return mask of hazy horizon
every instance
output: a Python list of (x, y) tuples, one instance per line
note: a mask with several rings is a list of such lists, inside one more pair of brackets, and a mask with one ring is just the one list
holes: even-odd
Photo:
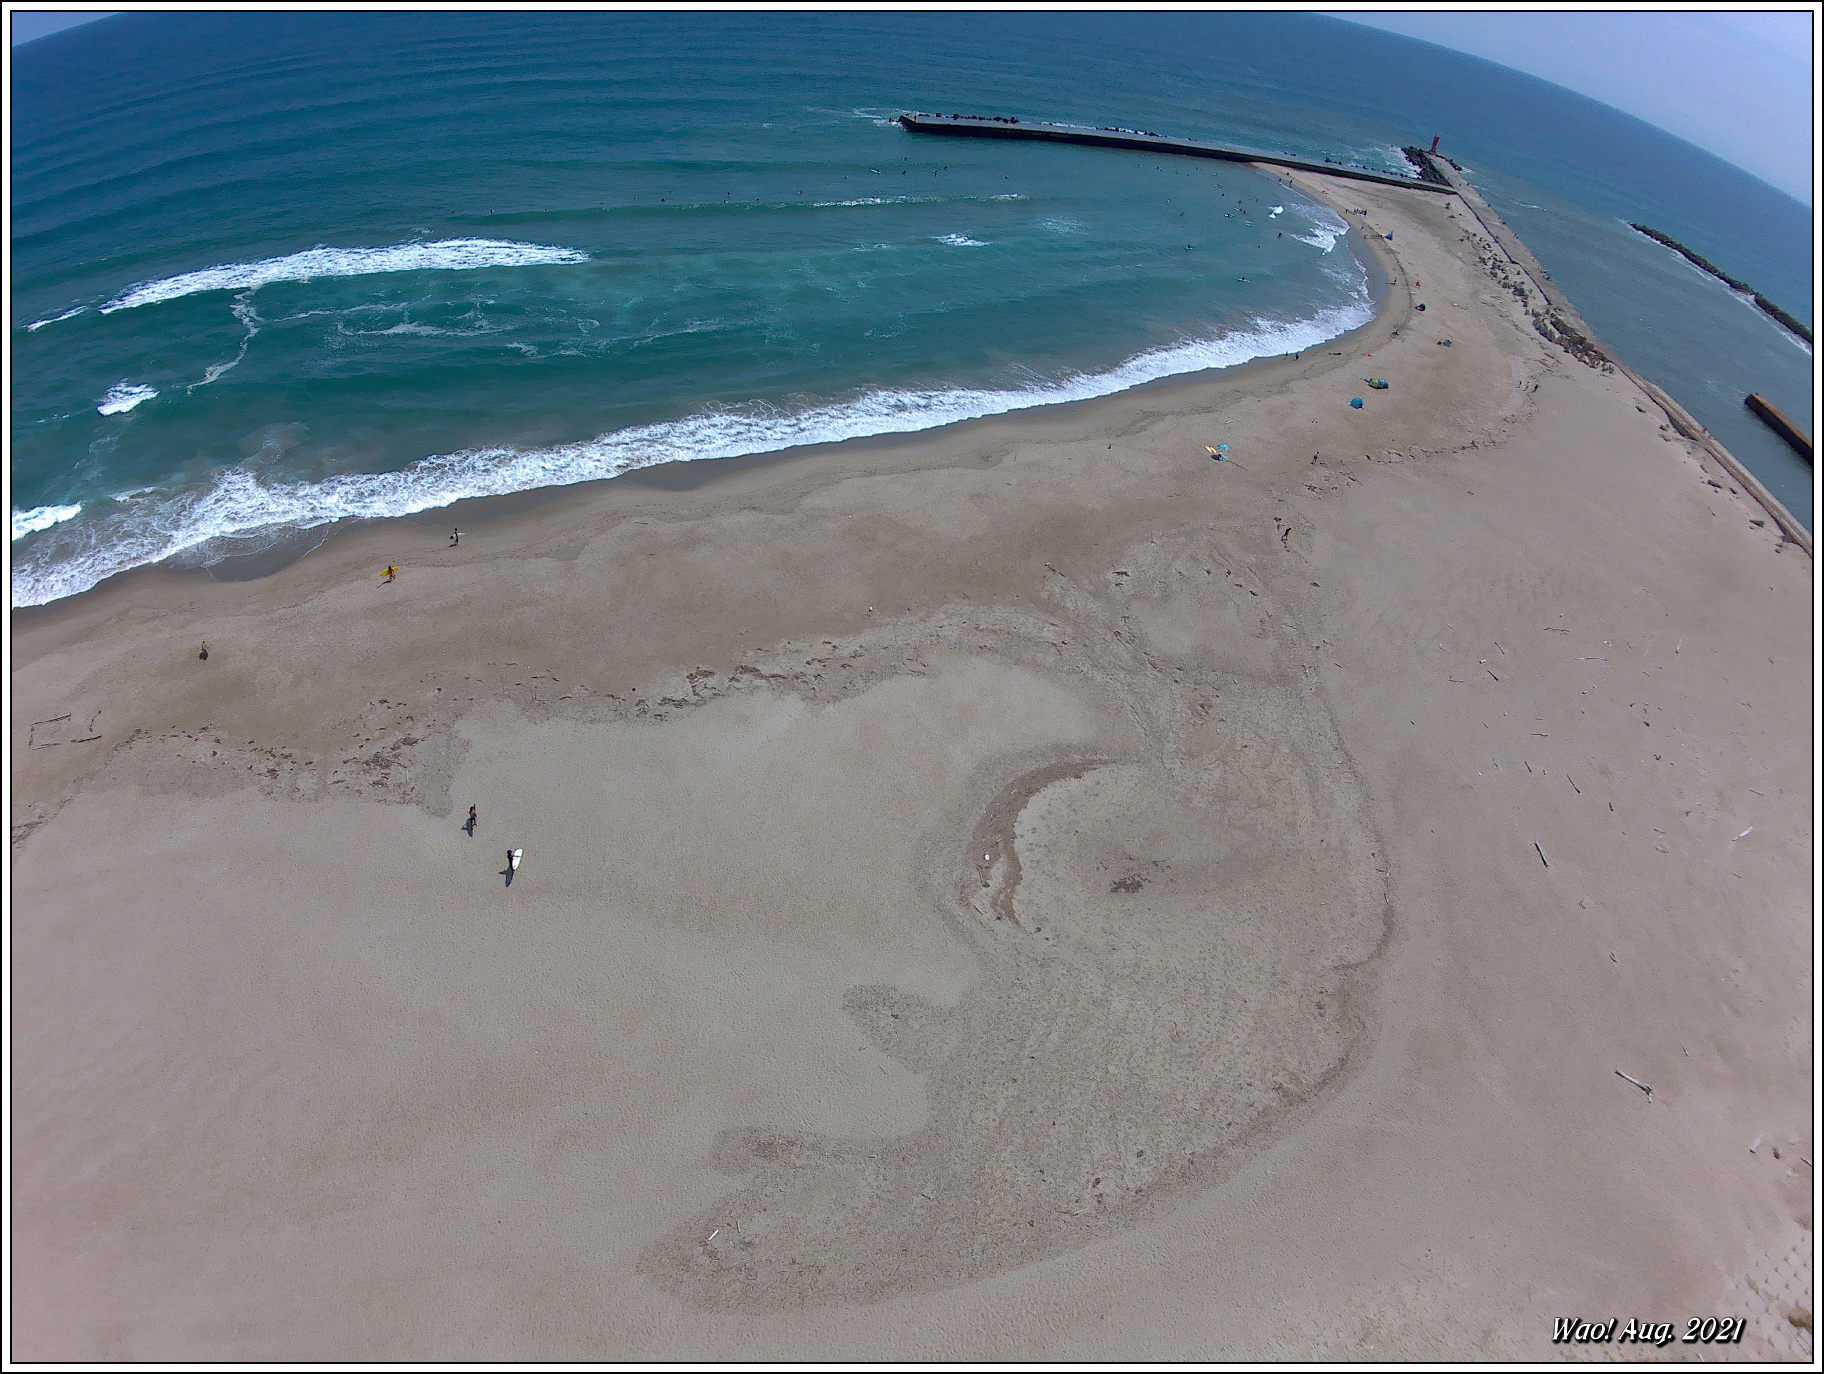
[[(1595, 11), (1470, 12), (1314, 11), (1336, 19), (1428, 43), (1503, 66), (1594, 99), (1687, 142), (1774, 187), (1808, 207), (1813, 204), (1810, 11), (1616, 13)], [(55, 12), (13, 9), (13, 49), (107, 18), (160, 11)], [(1701, 73), (1706, 100), (1692, 103), (1682, 95)], [(1619, 44), (1636, 53), (1636, 60), (1621, 65), (1608, 60)], [(1767, 138), (1768, 129), (1790, 131), (1790, 138)]]

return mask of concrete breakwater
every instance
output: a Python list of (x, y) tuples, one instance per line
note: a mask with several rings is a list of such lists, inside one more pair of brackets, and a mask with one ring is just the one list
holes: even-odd
[(1813, 457), (1811, 440), (1791, 421), (1780, 411), (1757, 392), (1745, 397), (1744, 404), (1793, 448), (1810, 465)]
[(1013, 118), (909, 113), (900, 115), (899, 124), (914, 133), (1043, 141), (1180, 155), (1227, 161), (1267, 164), (1326, 175), (1449, 195), (1452, 187), (1434, 181), (1384, 174), (1348, 166), (1259, 151), (1171, 138), (1147, 131), (1112, 128), (1092, 128)]

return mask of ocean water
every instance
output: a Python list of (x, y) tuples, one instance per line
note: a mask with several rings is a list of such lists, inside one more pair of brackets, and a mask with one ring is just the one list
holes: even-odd
[(1252, 168), (1101, 150), (920, 138), (892, 123), (901, 109), (976, 111), (1135, 127), (1405, 170), (1397, 145), (1438, 134), (1609, 343), (1684, 402), (1808, 521), (1810, 472), (1741, 408), (1741, 392), (1761, 390), (1794, 417), (1811, 416), (1811, 354), (1731, 292), (1625, 226), (1635, 218), (1667, 231), (1810, 321), (1810, 216), (1802, 206), (1688, 146), (1559, 89), (1412, 41), (1308, 15), (128, 14), (45, 39), (14, 54), (12, 602), (40, 605), (146, 563), (205, 564), (310, 527), (434, 508), (464, 497), (579, 483), (650, 465), (930, 427), (1310, 347), (1368, 319), (1374, 291), (1353, 233), (1339, 218)]

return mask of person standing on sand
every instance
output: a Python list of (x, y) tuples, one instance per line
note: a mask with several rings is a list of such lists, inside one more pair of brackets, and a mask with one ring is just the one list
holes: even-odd
[(205, 639), (201, 644), (199, 655), (199, 660), (207, 660), (209, 656), (209, 648)]
[(450, 543), (450, 547), (455, 547), (459, 545), (460, 537), (460, 528), (453, 528)]
[(472, 838), (478, 825), (477, 810), (476, 805), (471, 805), (468, 812), (466, 827), (467, 832)]

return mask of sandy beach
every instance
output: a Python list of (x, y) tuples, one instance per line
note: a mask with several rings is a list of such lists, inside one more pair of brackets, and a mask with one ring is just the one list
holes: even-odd
[[(1660, 1358), (1809, 1358), (1812, 1220), (1812, 559), (1625, 374), (1541, 337), (1532, 292), (1458, 198), (1288, 175), (1368, 228), (1391, 283), (1374, 324), (1303, 356), (894, 440), (662, 471), (493, 509), (362, 527), (252, 581), (145, 572), (13, 620), (13, 1357), (23, 1360), (774, 1359), (1553, 1359), (1559, 1318), (1674, 1323)], [(1739, 1345), (1684, 1345), (1686, 1318), (1747, 1317)]]

